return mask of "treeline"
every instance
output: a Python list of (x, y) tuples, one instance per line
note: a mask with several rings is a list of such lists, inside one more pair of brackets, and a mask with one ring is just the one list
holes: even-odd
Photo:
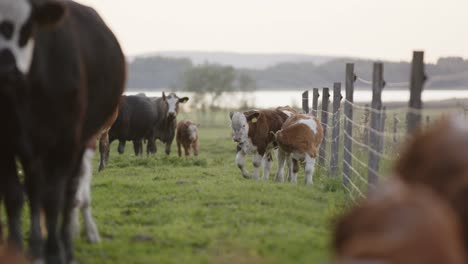
[[(194, 65), (190, 59), (183, 59), (160, 57), (153, 57), (138, 57), (129, 63), (129, 72), (128, 87), (132, 90), (158, 90), (170, 88), (180, 90), (187, 88), (187, 78), (191, 78), (192, 84), (205, 78), (201, 76), (197, 77), (199, 73), (216, 80), (215, 76), (210, 76), (217, 71), (227, 73), (228, 79), (232, 73), (232, 82), (227, 90), (239, 88), (243, 78), (247, 83), (243, 88), (252, 88), (267, 90), (301, 89), (306, 88), (329, 86), (334, 82), (339, 81), (344, 82), (345, 63), (354, 62), (356, 74), (361, 78), (367, 80), (372, 80), (372, 65), (374, 61), (349, 58), (336, 59), (319, 65), (310, 62), (282, 63), (262, 70), (248, 69), (236, 69), (232, 67), (212, 64)], [(468, 87), (468, 61), (458, 57), (440, 58), (435, 64), (426, 64), (426, 71), (429, 78), (426, 88), (463, 88)], [(387, 83), (393, 83), (408, 82), (410, 74), (410, 62), (384, 62), (385, 79)], [(356, 83), (361, 87), (366, 87), (365, 83)], [(389, 85), (388, 89), (393, 88)], [(196, 89), (192, 87), (190, 90)]]

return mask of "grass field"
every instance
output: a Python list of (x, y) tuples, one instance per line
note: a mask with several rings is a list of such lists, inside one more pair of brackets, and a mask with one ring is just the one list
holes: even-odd
[(92, 186), (94, 215), (103, 239), (102, 244), (90, 245), (84, 238), (76, 240), (75, 249), (79, 263), (326, 263), (329, 258), (329, 245), (333, 220), (344, 208), (344, 195), (338, 180), (332, 180), (316, 171), (313, 186), (305, 186), (303, 182), (303, 170), (301, 170), (298, 184), (248, 180), (242, 178), (238, 169), (234, 164), (235, 145), (230, 139), (230, 131), (227, 125), (224, 127), (200, 129), (201, 154), (198, 158), (178, 159), (175, 144), (170, 156), (166, 157), (160, 144), (157, 156), (138, 158), (134, 156), (132, 145), (128, 143), (125, 155), (116, 154), (117, 142), (113, 143), (109, 166), (101, 173), (95, 173)]

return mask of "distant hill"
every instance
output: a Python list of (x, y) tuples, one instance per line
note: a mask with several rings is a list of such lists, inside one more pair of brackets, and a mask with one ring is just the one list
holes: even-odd
[(273, 66), (280, 63), (289, 62), (295, 63), (308, 62), (319, 65), (337, 58), (338, 57), (326, 56), (318, 56), (302, 54), (284, 53), (246, 53), (224, 52), (210, 52), (188, 51), (164, 51), (148, 54), (144, 54), (137, 57), (149, 57), (156, 56), (176, 58), (187, 58), (191, 60), (194, 65), (197, 65), (205, 63), (209, 63), (225, 65), (229, 65), (238, 68), (263, 69)]
[[(157, 55), (146, 55), (130, 58), (129, 63), (128, 89), (133, 90), (144, 90), (181, 89), (185, 72), (200, 64), (207, 63), (227, 65), (233, 66), (238, 74), (247, 74), (255, 80), (257, 89), (264, 90), (307, 89), (315, 87), (330, 87), (335, 82), (344, 82), (345, 72), (345, 64), (349, 62), (355, 63), (355, 72), (361, 79), (372, 80), (372, 65), (374, 61), (354, 58), (337, 58), (322, 56), (314, 56), (295, 54), (253, 54), (190, 52), (162, 52)], [(468, 61), (458, 57), (441, 58), (434, 64), (426, 64), (426, 72), (429, 78), (425, 87), (435, 89), (468, 89)], [(384, 61), (384, 80), (389, 84), (385, 89), (402, 89), (402, 87), (392, 87), (392, 83), (408, 82), (411, 68), (410, 62), (394, 62)], [(357, 82), (355, 87), (362, 88), (369, 88), (368, 84)]]

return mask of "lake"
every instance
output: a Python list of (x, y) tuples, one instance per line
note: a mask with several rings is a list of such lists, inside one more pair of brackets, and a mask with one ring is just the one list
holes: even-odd
[[(280, 106), (280, 105), (301, 106), (301, 95), (304, 90), (288, 90), (286, 91), (259, 91), (242, 93), (238, 92), (230, 93), (226, 93), (219, 101), (219, 105), (232, 108), (239, 107), (244, 102), (248, 102), (248, 105), (254, 105), (255, 107), (264, 108)], [(431, 101), (438, 101), (452, 99), (459, 99), (468, 98), (468, 89), (459, 89), (457, 90), (428, 90), (424, 91), (422, 97), (424, 102)], [(383, 102), (405, 102), (409, 101), (409, 90), (384, 90), (382, 96)], [(368, 90), (355, 90), (354, 97), (355, 102), (370, 102), (372, 97), (372, 92)], [(161, 96), (163, 92), (159, 91), (157, 92), (144, 92), (148, 96)], [(178, 97), (185, 96), (191, 97), (194, 93), (186, 92), (177, 92)], [(141, 91), (130, 91), (125, 93), (127, 95), (131, 95), (139, 93)], [(310, 90), (308, 95), (312, 96), (312, 90)], [(345, 95), (344, 90), (341, 94)], [(333, 95), (331, 95), (331, 100), (333, 99)]]

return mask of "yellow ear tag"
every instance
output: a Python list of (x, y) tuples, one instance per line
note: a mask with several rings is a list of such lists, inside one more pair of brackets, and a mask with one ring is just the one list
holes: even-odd
[(252, 123), (256, 123), (258, 121), (257, 118), (253, 118), (251, 121)]

